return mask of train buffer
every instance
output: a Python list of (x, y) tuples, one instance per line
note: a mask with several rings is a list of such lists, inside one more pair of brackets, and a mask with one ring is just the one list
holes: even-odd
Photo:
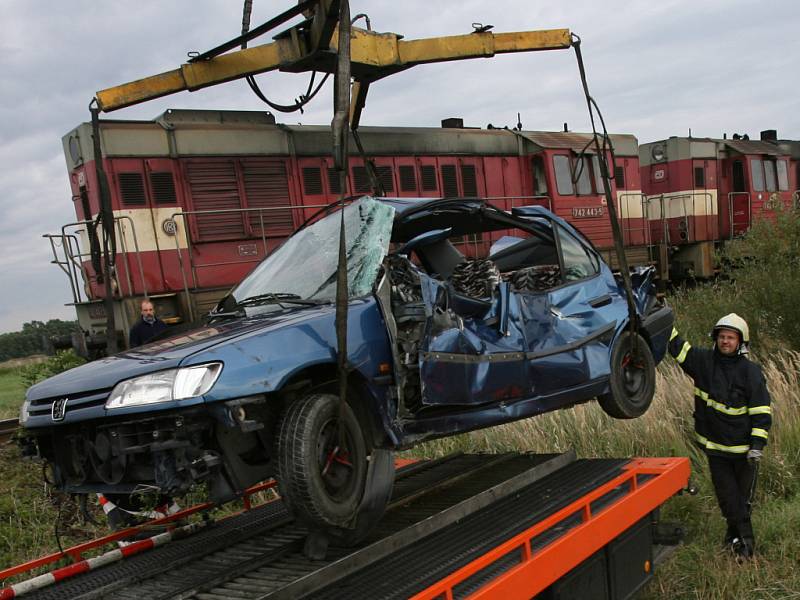
[[(572, 451), (564, 454), (461, 454), (406, 464), (398, 469), (393, 495), (386, 514), (368, 539), (352, 549), (331, 544), (323, 560), (306, 559), (303, 548), (308, 533), (293, 520), (279, 499), (202, 527), (191, 535), (68, 578), (57, 574), (71, 567), (62, 567), (45, 576), (57, 582), (45, 587), (29, 585), (32, 579), (0, 589), (0, 598), (61, 599), (228, 599), (307, 598), (447, 600), (461, 598), (621, 599), (634, 597), (680, 537), (680, 527), (659, 522), (659, 508), (670, 498), (688, 488), (690, 471), (687, 458), (577, 459)], [(0, 571), (0, 579), (20, 572), (19, 567)]]

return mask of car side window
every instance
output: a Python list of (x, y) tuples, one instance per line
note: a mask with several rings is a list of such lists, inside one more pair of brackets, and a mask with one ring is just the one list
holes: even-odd
[(555, 226), (558, 233), (564, 268), (564, 281), (574, 281), (595, 275), (599, 272), (599, 263), (594, 253), (592, 252), (574, 236), (561, 226)]

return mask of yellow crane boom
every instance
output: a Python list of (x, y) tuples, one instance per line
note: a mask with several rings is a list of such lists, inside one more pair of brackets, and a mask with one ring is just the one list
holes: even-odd
[[(100, 110), (107, 112), (186, 90), (193, 91), (225, 82), (273, 70), (300, 72), (313, 70), (331, 73), (336, 71), (337, 36), (335, 32), (324, 45), (318, 45), (293, 28), (273, 42), (225, 54), (203, 61), (185, 63), (176, 69), (99, 91), (96, 96)], [(351, 60), (353, 77), (356, 81), (368, 83), (420, 64), (432, 63), (494, 56), (498, 54), (563, 49), (569, 48), (571, 44), (570, 30), (566, 29), (501, 33), (477, 32), (461, 35), (411, 40), (404, 40), (397, 33), (378, 33), (352, 27), (351, 40)]]

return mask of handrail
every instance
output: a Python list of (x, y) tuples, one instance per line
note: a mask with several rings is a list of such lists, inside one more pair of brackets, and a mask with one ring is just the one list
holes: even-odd
[(515, 201), (520, 200), (524, 201), (531, 200), (546, 200), (547, 204), (546, 208), (552, 212), (552, 198), (548, 195), (517, 195), (515, 196), (489, 196), (481, 198), (484, 200), (499, 201), (503, 201), (504, 207), (501, 209), (510, 211), (517, 206), (515, 206)]
[[(713, 194), (706, 191), (692, 191), (683, 193), (663, 193), (657, 196), (652, 196), (647, 200), (648, 206), (651, 201), (658, 200), (660, 205), (660, 215), (658, 219), (664, 226), (664, 239), (668, 245), (672, 243), (669, 233), (669, 227), (667, 223), (669, 219), (677, 218), (682, 219), (685, 225), (686, 239), (681, 241), (690, 242), (697, 241), (696, 224), (689, 218), (698, 216), (697, 211), (697, 206), (699, 199), (704, 199), (705, 203), (705, 216), (709, 216), (713, 208), (714, 200)], [(671, 200), (680, 200), (681, 212), (677, 217), (673, 216), (667, 217), (664, 203)], [(691, 211), (687, 206), (687, 200), (691, 200)]]
[[(194, 321), (194, 310), (184, 267), (184, 260), (180, 245), (176, 219), (180, 217), (184, 225), (186, 236), (186, 250), (192, 275), (193, 288), (198, 288), (197, 269), (210, 266), (219, 266), (219, 264), (195, 264), (192, 249), (192, 242), (189, 225), (188, 218), (192, 216), (218, 214), (230, 214), (237, 213), (241, 215), (245, 213), (258, 213), (261, 236), (265, 258), (267, 254), (267, 237), (263, 219), (264, 211), (320, 209), (326, 207), (330, 204), (308, 204), (310, 205), (293, 206), (289, 205), (283, 206), (247, 208), (218, 209), (208, 210), (193, 210), (189, 211), (181, 210), (171, 213), (170, 218), (175, 224), (176, 229), (174, 237), (179, 266), (183, 282), (185, 299), (191, 321)], [(224, 263), (228, 264), (241, 264), (245, 262), (257, 262), (255, 261), (242, 261), (238, 263)]]
[(620, 207), (619, 214), (621, 222), (625, 219), (631, 220), (634, 217), (625, 216), (623, 206), (627, 207), (627, 202), (623, 203), (622, 200), (631, 197), (635, 198), (638, 197), (642, 211), (642, 219), (645, 224), (641, 227), (632, 227), (629, 225), (623, 227), (623, 238), (626, 232), (629, 238), (632, 233), (639, 231), (643, 232), (643, 239), (644, 245), (650, 245), (650, 232), (647, 208), (648, 208), (647, 196), (642, 192), (624, 192), (618, 195), (617, 201)]

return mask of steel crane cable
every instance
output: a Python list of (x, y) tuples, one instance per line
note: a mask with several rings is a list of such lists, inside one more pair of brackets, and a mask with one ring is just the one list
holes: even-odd
[[(605, 152), (609, 148), (613, 158), (613, 145), (610, 140), (605, 123), (598, 105), (589, 92), (585, 68), (580, 47), (581, 41), (580, 37), (572, 33), (572, 45), (575, 50), (581, 81), (587, 103), (595, 147), (601, 169), (601, 173), (617, 258), (625, 292), (629, 316), (629, 328), (632, 333), (636, 333), (638, 326), (638, 321), (635, 303), (627, 260), (624, 251), (620, 226), (617, 216), (616, 204), (612, 198), (608, 166)], [(602, 136), (598, 134), (595, 121), (595, 110), (600, 121), (603, 131)], [(600, 136), (604, 140), (601, 146)], [(634, 346), (634, 354), (637, 348)], [(633, 336), (634, 341), (637, 336)]]
[[(254, 75), (248, 75), (245, 79), (251, 89), (256, 96), (274, 110), (281, 112), (288, 113), (299, 111), (303, 114), (303, 108), (307, 104), (315, 97), (327, 80), (330, 74), (325, 75), (316, 88), (313, 88), (316, 76), (316, 71), (313, 71), (306, 92), (298, 97), (294, 104), (285, 105), (276, 103), (268, 99), (259, 87)], [(247, 40), (246, 35), (249, 30), (252, 7), (252, 0), (244, 0), (242, 24), (242, 33), (243, 39), (241, 45), (242, 50), (247, 48)]]

